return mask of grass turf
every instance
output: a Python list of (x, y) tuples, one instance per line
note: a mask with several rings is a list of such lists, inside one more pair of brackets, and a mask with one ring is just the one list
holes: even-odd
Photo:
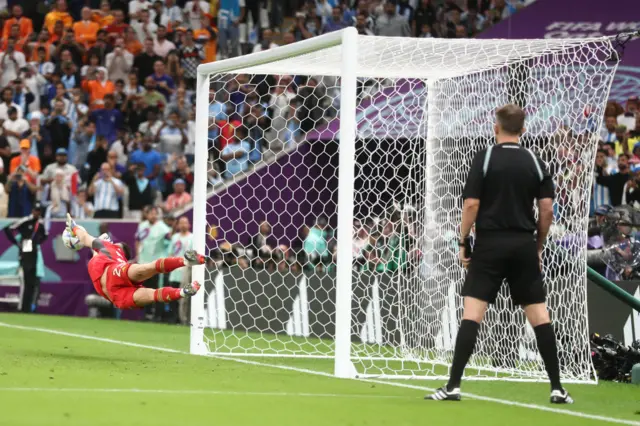
[[(230, 425), (420, 425), (429, 424), (452, 425), (596, 425), (604, 421), (574, 417), (563, 414), (466, 398), (462, 403), (441, 403), (422, 401), (424, 391), (363, 381), (345, 380), (213, 358), (198, 357), (34, 331), (0, 327), (0, 425), (14, 426), (31, 425), (120, 425), (125, 426), (207, 424)], [(142, 323), (12, 314), (0, 314), (0, 323), (50, 329), (183, 351), (188, 351), (188, 328)], [(570, 390), (578, 403), (559, 408), (640, 423), (640, 387), (609, 383), (597, 385), (571, 385)], [(466, 382), (463, 391), (498, 399), (548, 407), (548, 386), (543, 384), (497, 382)], [(251, 360), (330, 373), (332, 366), (331, 360), (269, 358)], [(437, 387), (442, 383), (415, 381), (407, 382), (414, 386)]]

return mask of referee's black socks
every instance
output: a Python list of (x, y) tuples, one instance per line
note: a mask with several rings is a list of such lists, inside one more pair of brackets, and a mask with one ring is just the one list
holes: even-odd
[(540, 353), (550, 380), (552, 390), (563, 390), (560, 380), (559, 363), (558, 359), (556, 337), (551, 323), (547, 323), (536, 326), (534, 329), (538, 347)]
[(455, 388), (459, 388), (462, 376), (469, 359), (473, 352), (477, 338), (480, 323), (471, 320), (463, 319), (460, 326), (457, 337), (455, 347), (453, 361), (451, 368), (449, 381), (447, 385), (447, 390), (450, 391)]

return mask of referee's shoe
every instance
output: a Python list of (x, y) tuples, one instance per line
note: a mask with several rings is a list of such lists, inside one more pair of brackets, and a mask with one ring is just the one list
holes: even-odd
[(461, 397), (460, 388), (455, 388), (451, 390), (448, 390), (446, 385), (437, 389), (432, 395), (427, 395), (423, 398), (426, 400), (449, 401), (460, 401)]
[[(448, 390), (446, 385), (437, 389), (433, 394), (427, 395), (423, 398), (426, 400), (449, 401), (460, 401), (461, 397), (460, 388), (455, 388), (451, 390)], [(563, 390), (552, 390), (550, 397), (550, 402), (553, 404), (572, 404), (574, 401), (566, 390), (562, 389)]]

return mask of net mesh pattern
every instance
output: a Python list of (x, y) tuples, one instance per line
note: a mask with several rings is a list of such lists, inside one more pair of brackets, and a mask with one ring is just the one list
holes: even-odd
[[(358, 43), (357, 133), (352, 253), (336, 253), (337, 199), (340, 183), (338, 169), (341, 47), (333, 47), (210, 77), (208, 154), (207, 253), (211, 259), (207, 266), (205, 288), (205, 341), (210, 353), (244, 356), (332, 358), (334, 352), (336, 260), (339, 255), (353, 258), (351, 316), (351, 359), (361, 376), (431, 378), (447, 376), (462, 310), (461, 289), (464, 273), (457, 259), (457, 230), (461, 216), (463, 186), (475, 152), (492, 144), (495, 109), (510, 102), (523, 106), (528, 116), (522, 143), (544, 160), (556, 184), (555, 219), (543, 259), (549, 306), (558, 336), (563, 379), (571, 381), (592, 381), (588, 343), (586, 289), (586, 231), (597, 138), (616, 65), (609, 62), (614, 52), (608, 39), (506, 41), (397, 39), (361, 36)], [(542, 380), (546, 378), (530, 326), (526, 326), (522, 311), (512, 305), (505, 290), (487, 313), (467, 377)]]

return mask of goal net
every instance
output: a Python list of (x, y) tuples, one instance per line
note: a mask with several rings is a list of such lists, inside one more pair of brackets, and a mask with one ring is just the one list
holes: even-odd
[[(337, 377), (446, 378), (462, 310), (460, 293), (464, 272), (457, 260), (457, 240), (464, 182), (475, 152), (492, 144), (495, 109), (510, 102), (522, 106), (528, 114), (522, 144), (536, 152), (546, 163), (553, 176), (556, 191), (554, 226), (543, 259), (549, 306), (558, 338), (563, 380), (585, 382), (595, 380), (589, 353), (586, 290), (586, 237), (593, 164), (605, 105), (617, 64), (615, 50), (608, 38), (573, 40), (446, 40), (359, 36), (352, 28), (275, 49), (200, 66), (198, 76), (194, 205), (194, 245), (211, 258), (205, 268), (194, 268), (194, 278), (205, 283), (205, 291), (192, 300), (191, 353), (245, 357), (325, 358), (333, 361)], [(466, 377), (480, 379), (547, 380), (532, 333), (520, 308), (512, 306), (505, 288), (487, 314)]]

